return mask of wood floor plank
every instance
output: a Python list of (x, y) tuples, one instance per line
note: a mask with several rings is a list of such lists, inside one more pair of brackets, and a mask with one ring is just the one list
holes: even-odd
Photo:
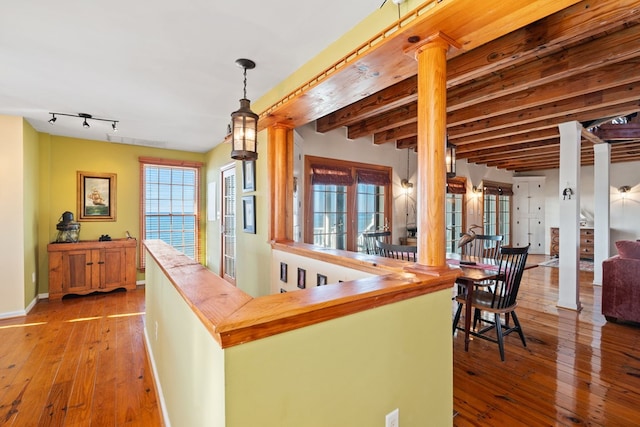
[(527, 340), (527, 347), (523, 348), (517, 336), (510, 336), (505, 339), (506, 362), (500, 362), (496, 344), (477, 339), (472, 341), (468, 352), (464, 351), (463, 333), (454, 335), (454, 410), (458, 412), (454, 420), (454, 426), (481, 425), (581, 425), (618, 426), (637, 425), (640, 415), (640, 357), (637, 350), (640, 340), (640, 327), (607, 323), (601, 313), (601, 288), (593, 285), (593, 273), (581, 272), (579, 276), (582, 311), (578, 312), (557, 307), (558, 289), (558, 268), (539, 267), (525, 272), (522, 283), (517, 312)]
[(96, 381), (94, 391), (94, 397), (91, 416), (91, 425), (102, 426), (116, 426), (116, 420), (115, 410), (116, 371), (115, 366), (116, 354), (118, 350), (116, 336), (116, 318), (112, 316), (117, 313), (117, 298), (115, 294), (103, 301), (105, 315), (101, 323), (100, 336), (100, 340), (97, 351), (96, 362)]
[[(119, 351), (116, 333), (118, 319), (130, 319), (136, 326), (124, 328), (121, 340), (129, 356), (145, 354), (144, 342), (133, 338), (133, 334), (141, 333), (144, 314), (144, 289), (127, 292), (126, 299), (119, 294), (92, 295), (52, 302), (40, 301), (28, 316), (0, 321), (0, 381), (6, 381), (0, 391), (0, 426), (42, 426), (46, 425), (72, 427), (134, 425), (148, 427), (161, 426), (162, 422), (150, 372), (143, 393), (140, 379), (136, 378), (128, 385), (129, 375), (123, 381), (117, 378), (116, 357)], [(116, 418), (116, 381), (123, 388), (131, 388), (140, 395), (132, 402), (144, 400), (144, 405), (130, 404), (130, 421), (118, 424)], [(135, 315), (118, 317), (131, 311), (132, 306), (136, 308)], [(135, 361), (132, 371), (139, 374), (139, 362)], [(12, 346), (4, 346), (8, 339)], [(148, 363), (145, 355), (141, 360)]]

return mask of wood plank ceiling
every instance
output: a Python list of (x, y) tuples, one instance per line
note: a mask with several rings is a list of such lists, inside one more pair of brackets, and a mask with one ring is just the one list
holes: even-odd
[[(458, 159), (465, 159), (469, 162), (519, 172), (559, 168), (559, 123), (576, 120), (583, 124), (582, 165), (593, 165), (593, 143), (611, 143), (611, 162), (640, 161), (640, 24), (640, 1), (622, 0), (583, 1), (470, 50), (451, 51), (448, 58), (447, 83), (448, 140), (456, 146)], [(350, 139), (371, 136), (374, 144), (395, 144), (399, 148), (415, 148), (417, 137), (417, 76), (411, 76), (316, 119), (316, 130), (322, 133), (344, 126)], [(344, 86), (345, 98), (355, 96)], [(612, 118), (624, 123), (611, 124)], [(340, 100), (332, 100), (334, 105), (340, 105)]]

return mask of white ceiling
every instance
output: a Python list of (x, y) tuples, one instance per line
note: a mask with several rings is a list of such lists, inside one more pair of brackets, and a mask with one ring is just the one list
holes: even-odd
[[(0, 16), (0, 114), (22, 116), (38, 131), (57, 135), (200, 152), (207, 151), (224, 139), (231, 112), (238, 109), (243, 87), (242, 69), (234, 64), (237, 58), (250, 58), (257, 63), (256, 69), (247, 71), (247, 98), (256, 100), (379, 7), (382, 0), (324, 0), (320, 2), (293, 0), (189, 0), (185, 1), (151, 0), (21, 0), (4, 2)], [(49, 125), (50, 112), (91, 114), (95, 117), (119, 120), (117, 133), (112, 133), (111, 122), (90, 121), (91, 129), (84, 129), (80, 118), (59, 116), (55, 125)], [(390, 2), (384, 7), (396, 7)]]

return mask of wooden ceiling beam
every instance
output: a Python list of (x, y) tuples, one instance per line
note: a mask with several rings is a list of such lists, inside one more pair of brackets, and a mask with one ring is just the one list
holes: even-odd
[[(447, 66), (447, 87), (453, 87), (480, 77), (489, 73), (494, 73), (506, 67), (513, 67), (515, 62), (524, 62), (537, 59), (542, 53), (546, 54), (560, 49), (567, 41), (588, 38), (613, 29), (622, 23), (631, 22), (640, 15), (640, 11), (633, 7), (636, 0), (622, 0), (618, 2), (596, 2), (590, 0), (583, 1), (469, 51), (451, 50)], [(316, 130), (322, 133), (341, 127), (350, 125), (363, 118), (371, 117), (417, 99), (417, 77), (413, 75), (406, 79), (317, 119)]]
[(593, 131), (594, 135), (603, 140), (611, 141), (614, 140), (624, 140), (640, 138), (640, 123), (628, 123), (624, 124), (603, 124)]
[(392, 142), (406, 138), (417, 136), (417, 123), (413, 122), (408, 124), (391, 129), (381, 132), (375, 132), (373, 138), (373, 142), (377, 145)]
[(347, 136), (350, 140), (370, 135), (376, 132), (380, 132), (416, 122), (417, 118), (417, 103), (414, 102), (394, 109), (385, 113), (361, 121), (354, 125), (348, 127)]
[(523, 124), (530, 124), (549, 119), (551, 123), (560, 123), (573, 120), (584, 121), (574, 117), (580, 117), (589, 110), (601, 110), (605, 107), (611, 106), (622, 109), (627, 109), (629, 103), (637, 103), (640, 98), (640, 82), (616, 87), (604, 90), (533, 107), (527, 108), (485, 119), (482, 119), (452, 127), (449, 131), (450, 136), (455, 140), (455, 135), (464, 135), (501, 129)]
[(562, 48), (568, 43), (586, 39), (614, 28), (621, 23), (634, 22), (640, 15), (637, 0), (624, 0), (613, 2), (606, 2), (590, 0), (580, 2), (477, 48), (448, 61), (447, 66), (447, 83), (452, 87), (507, 67), (543, 56)]
[[(494, 139), (499, 139), (507, 136), (518, 135), (549, 129), (554, 129), (557, 131), (558, 120), (554, 118), (534, 122), (522, 124), (515, 124), (507, 128), (491, 129), (486, 130), (479, 127), (475, 132), (465, 134), (460, 131), (466, 132), (465, 128), (452, 128), (448, 129), (448, 133), (450, 141), (457, 145), (460, 140), (466, 143), (474, 143)], [(579, 114), (571, 114), (564, 116), (563, 121), (577, 120), (581, 122), (592, 121), (598, 118), (613, 115), (627, 115), (640, 111), (640, 101), (635, 101), (612, 106), (607, 106), (586, 111), (584, 111)]]
[(538, 146), (546, 144), (549, 139), (553, 140), (559, 138), (559, 132), (557, 126), (553, 126), (546, 129), (514, 135), (505, 136), (483, 141), (478, 143), (462, 144), (455, 143), (457, 156), (469, 153), (487, 153), (496, 149), (504, 151), (505, 150), (518, 149), (519, 147)]
[(452, 126), (462, 125), (466, 123), (475, 122), (496, 116), (524, 110), (529, 110), (547, 104), (565, 101), (567, 99), (574, 99), (582, 95), (587, 96), (595, 92), (608, 90), (615, 87), (637, 83), (640, 79), (637, 71), (640, 67), (640, 57), (618, 63), (605, 66), (564, 79), (559, 80), (486, 102), (482, 102), (458, 111), (447, 113), (447, 123)]
[(475, 163), (482, 163), (507, 157), (510, 158), (527, 158), (533, 156), (543, 155), (549, 153), (554, 153), (557, 155), (559, 147), (559, 142), (512, 150), (504, 150), (500, 151), (497, 147), (494, 152), (482, 154), (473, 154), (467, 157), (463, 156), (457, 157)]
[(636, 25), (582, 44), (539, 58), (533, 58), (530, 62), (495, 73), (490, 74), (485, 77), (466, 84), (456, 86), (447, 91), (447, 99), (448, 111), (455, 111), (481, 102), (485, 102), (559, 80), (568, 78), (600, 67), (635, 58), (640, 56), (640, 51), (637, 47), (640, 40), (640, 31)]

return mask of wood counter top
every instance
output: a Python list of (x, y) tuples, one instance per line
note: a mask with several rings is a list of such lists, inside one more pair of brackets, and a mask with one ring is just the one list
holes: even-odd
[(180, 294), (216, 340), (224, 348), (244, 343), (366, 310), (412, 298), (452, 287), (461, 270), (455, 268), (424, 274), (417, 272), (402, 271), (413, 264), (374, 256), (336, 250), (325, 250), (310, 245), (284, 242), (272, 244), (273, 248), (354, 268), (369, 269), (381, 275), (342, 283), (335, 285), (309, 288), (301, 291), (276, 294), (254, 298), (224, 280), (201, 265), (159, 240), (145, 240), (144, 244), (150, 254)]

